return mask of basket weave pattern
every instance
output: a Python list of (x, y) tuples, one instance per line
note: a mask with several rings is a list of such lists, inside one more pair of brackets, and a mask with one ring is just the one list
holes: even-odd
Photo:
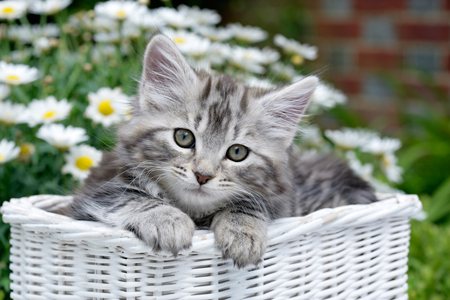
[(99, 223), (75, 220), (52, 212), (64, 207), (71, 201), (71, 197), (43, 195), (11, 200), (1, 207), (4, 222), (11, 223), (11, 295), (12, 299), (225, 299), (407, 299), (406, 267), (409, 242), (409, 218), (421, 210), (421, 204), (416, 196), (396, 195), (384, 195), (385, 200), (368, 205), (355, 205), (317, 211), (309, 216), (275, 220), (269, 227), (269, 238), (267, 252), (261, 265), (240, 270), (236, 269), (230, 260), (221, 260), (220, 250), (215, 247), (213, 233), (209, 231), (196, 231), (192, 248), (175, 258), (168, 253), (153, 253), (151, 249), (129, 232), (108, 227)]

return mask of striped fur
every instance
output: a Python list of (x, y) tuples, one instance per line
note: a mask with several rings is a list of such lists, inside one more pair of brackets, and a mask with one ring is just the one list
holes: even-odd
[[(290, 86), (275, 90), (251, 88), (226, 75), (214, 75), (192, 70), (172, 43), (162, 35), (158, 35), (150, 42), (146, 52), (139, 96), (133, 104), (133, 118), (118, 129), (118, 146), (110, 153), (105, 154), (100, 166), (95, 168), (76, 196), (70, 214), (77, 219), (95, 220), (132, 231), (156, 250), (168, 250), (175, 254), (190, 246), (195, 228), (211, 228), (215, 233), (217, 245), (222, 249), (224, 258), (231, 258), (238, 267), (258, 263), (265, 252), (267, 224), (275, 218), (304, 215), (320, 208), (376, 201), (372, 189), (341, 162), (329, 157), (301, 155), (293, 144), (298, 124), (317, 82), (315, 77), (310, 77)], [(174, 131), (178, 128), (188, 129), (195, 135), (196, 143), (194, 148), (180, 148), (174, 140)], [(249, 150), (248, 157), (239, 163), (226, 158), (226, 151), (233, 144), (244, 144)], [(203, 186), (197, 182), (195, 172), (212, 178)]]

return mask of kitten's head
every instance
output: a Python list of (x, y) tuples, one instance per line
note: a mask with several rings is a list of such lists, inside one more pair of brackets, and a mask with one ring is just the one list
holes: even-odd
[(134, 104), (133, 117), (119, 132), (121, 154), (124, 162), (135, 168), (135, 174), (142, 185), (151, 180), (156, 182), (176, 201), (187, 210), (198, 211), (208, 211), (243, 198), (250, 199), (268, 198), (284, 193), (285, 188), (290, 188), (290, 172), (288, 166), (289, 151), (296, 133), (298, 123), (318, 82), (317, 77), (309, 77), (286, 87), (271, 90), (248, 87), (229, 76), (194, 71), (188, 64), (172, 42), (163, 35), (156, 35), (146, 48), (139, 95)]

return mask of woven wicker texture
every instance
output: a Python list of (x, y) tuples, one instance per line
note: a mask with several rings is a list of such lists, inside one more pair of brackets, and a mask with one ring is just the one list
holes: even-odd
[(192, 248), (175, 258), (167, 253), (153, 253), (151, 249), (129, 232), (108, 227), (100, 223), (79, 221), (54, 213), (71, 201), (71, 197), (41, 195), (4, 202), (1, 210), (4, 221), (11, 224), (11, 295), (13, 299), (248, 299), (406, 299), (407, 257), (409, 242), (409, 218), (421, 210), (421, 204), (416, 196), (396, 195), (382, 195), (385, 200), (368, 205), (355, 205), (317, 211), (309, 216), (276, 220), (269, 228), (269, 239), (267, 251), (262, 265), (241, 270), (236, 269), (230, 261), (220, 259), (220, 251), (215, 247), (213, 233), (209, 231), (196, 231)]

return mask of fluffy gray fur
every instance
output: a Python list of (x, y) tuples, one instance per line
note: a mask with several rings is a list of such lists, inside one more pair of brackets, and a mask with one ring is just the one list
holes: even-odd
[[(260, 262), (266, 250), (267, 227), (270, 221), (277, 218), (304, 215), (321, 208), (350, 204), (364, 204), (376, 201), (372, 188), (339, 160), (321, 155), (302, 155), (293, 144), (299, 122), (307, 106), (318, 81), (317, 77), (309, 77), (289, 86), (278, 89), (250, 88), (226, 75), (214, 75), (191, 69), (170, 39), (157, 34), (147, 46), (138, 98), (133, 103), (133, 118), (118, 129), (118, 146), (110, 153), (105, 153), (100, 166), (94, 169), (82, 188), (76, 195), (71, 208), (71, 215), (77, 219), (98, 221), (132, 231), (155, 250), (167, 250), (176, 255), (179, 251), (190, 247), (195, 228), (209, 228), (214, 231), (217, 245), (221, 248), (224, 258), (231, 258), (239, 268)], [(196, 142), (194, 148), (181, 148), (174, 140), (174, 131), (178, 128), (189, 129), (195, 136)], [(242, 144), (250, 150), (248, 156), (240, 163), (226, 158), (226, 151), (232, 144)], [(197, 182), (195, 173), (212, 178), (204, 184)]]

